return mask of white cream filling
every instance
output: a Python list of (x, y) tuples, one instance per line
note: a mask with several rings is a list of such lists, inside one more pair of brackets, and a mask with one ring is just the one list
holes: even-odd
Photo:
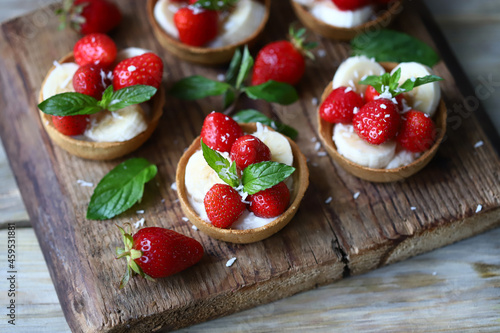
[(293, 0), (305, 6), (315, 18), (333, 26), (347, 28), (352, 28), (368, 22), (374, 13), (372, 6), (365, 6), (352, 11), (348, 10), (344, 11), (340, 10), (331, 0)]

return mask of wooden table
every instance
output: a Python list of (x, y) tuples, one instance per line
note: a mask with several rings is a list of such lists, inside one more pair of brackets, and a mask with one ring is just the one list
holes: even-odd
[[(241, 331), (264, 332), (281, 330), (292, 331), (300, 330), (317, 331), (346, 330), (363, 331), (500, 331), (500, 229), (482, 235), (430, 253), (360, 276), (351, 278), (260, 307), (185, 329), (190, 332), (228, 332)], [(0, 228), (5, 227), (8, 222), (15, 222), (17, 227), (18, 279), (17, 312), (18, 316), (15, 330), (7, 322), (3, 311), (0, 323), (0, 332), (69, 332), (65, 321), (37, 241), (33, 232), (3, 151), (0, 150), (0, 163)], [(500, 46), (496, 39), (500, 32), (500, 1), (471, 1), (465, 4), (449, 0), (433, 1), (427, 0), (474, 86), (489, 79), (500, 83)], [(0, 0), (0, 21), (33, 9), (33, 3), (27, 0)], [(500, 131), (500, 113), (494, 114), (495, 106), (500, 104), (499, 93), (482, 101)], [(3, 307), (7, 301), (4, 273), (0, 285), (0, 303)], [(0, 251), (0, 271), (5, 272), (6, 246), (1, 246)], [(5, 244), (7, 232), (4, 228), (0, 232), (0, 244)], [(35, 6), (45, 5), (51, 1), (38, 1)]]

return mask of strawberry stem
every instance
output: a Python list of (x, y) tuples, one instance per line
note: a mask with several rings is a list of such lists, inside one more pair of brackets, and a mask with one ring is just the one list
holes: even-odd
[(297, 24), (292, 23), (289, 28), (289, 33), (288, 38), (295, 48), (305, 56), (312, 60), (316, 59), (311, 51), (318, 46), (318, 42), (306, 42), (306, 32), (307, 32), (306, 28), (300, 28), (299, 30), (295, 30), (294, 26)]

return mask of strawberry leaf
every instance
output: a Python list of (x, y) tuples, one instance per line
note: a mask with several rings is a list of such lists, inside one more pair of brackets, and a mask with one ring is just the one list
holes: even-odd
[(295, 168), (281, 163), (267, 161), (267, 162), (256, 163), (250, 165), (243, 170), (242, 182), (244, 193), (253, 194), (265, 190), (279, 183), (289, 177), (295, 170)]
[(109, 219), (125, 211), (131, 207), (142, 198), (145, 184), (155, 177), (157, 170), (156, 166), (142, 158), (135, 158), (126, 161), (120, 164), (103, 177), (95, 189), (90, 201), (87, 211), (87, 219), (100, 220)]
[(236, 166), (235, 162), (231, 162), (222, 156), (221, 154), (207, 146), (202, 140), (200, 140), (202, 149), (203, 155), (207, 163), (218, 175), (221, 179), (229, 185), (233, 187), (239, 186), (240, 181), (236, 171)]
[(240, 123), (247, 123), (258, 122), (263, 124), (269, 126), (275, 130), (289, 137), (293, 140), (295, 140), (298, 134), (297, 130), (289, 126), (273, 120), (269, 118), (260, 112), (256, 110), (252, 109), (242, 110), (235, 114), (232, 118), (236, 121)]
[(245, 46), (242, 59), (241, 64), (237, 78), (236, 83), (236, 89), (240, 89), (244, 80), (246, 80), (252, 69), (254, 62), (253, 58), (252, 57), (249, 52), (248, 47), (246, 44)]
[(50, 115), (61, 116), (83, 115), (96, 113), (102, 110), (102, 108), (99, 103), (95, 98), (80, 93), (72, 92), (68, 92), (64, 93), (58, 94), (49, 98), (38, 104), (38, 108), (43, 112)]
[(211, 80), (202, 76), (196, 75), (198, 76), (193, 76), (182, 79), (174, 84), (174, 86), (170, 89), (169, 94), (181, 99), (192, 100), (200, 99), (205, 98), (209, 96), (214, 96), (224, 94), (228, 90), (232, 88), (230, 84), (222, 82)]
[[(107, 102), (108, 99), (110, 101), (106, 104), (102, 107), (111, 111), (116, 111), (124, 108), (131, 105), (138, 104), (145, 102), (151, 99), (151, 97), (155, 95), (157, 89), (154, 87), (146, 85), (136, 85), (132, 86), (129, 86), (113, 92), (110, 98), (106, 97), (107, 100), (102, 99), (101, 102)], [(108, 91), (109, 87), (108, 87), (105, 92)]]
[(242, 89), (247, 95), (249, 97), (253, 99), (262, 99), (269, 102), (275, 102), (284, 105), (288, 105), (293, 103), (298, 100), (298, 96), (297, 92), (294, 87), (286, 83), (279, 82), (271, 80), (262, 84), (254, 86), (246, 87)]

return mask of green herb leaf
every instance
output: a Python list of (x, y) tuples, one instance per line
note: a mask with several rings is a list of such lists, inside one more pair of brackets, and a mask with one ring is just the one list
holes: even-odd
[(100, 106), (104, 108), (111, 102), (113, 94), (113, 86), (111, 85), (106, 88), (106, 89), (103, 93), (101, 100), (99, 103)]
[(125, 211), (131, 207), (142, 198), (144, 190), (144, 184), (148, 182), (155, 177), (157, 170), (155, 165), (142, 158), (135, 158), (126, 161), (120, 164), (103, 177), (95, 189), (90, 201), (87, 211), (87, 219), (100, 220), (109, 219)]
[(235, 5), (238, 0), (199, 0), (193, 4), (194, 6), (210, 10), (214, 10), (218, 11), (226, 9), (230, 7), (231, 6)]
[(426, 84), (444, 80), (440, 77), (435, 75), (430, 75), (426, 76), (417, 78), (413, 81), (410, 79), (406, 80), (399, 88), (401, 91), (397, 94), (410, 91), (416, 87)]
[(249, 52), (248, 47), (246, 44), (245, 46), (241, 63), (240, 69), (237, 77), (236, 84), (236, 88), (239, 89), (241, 88), (242, 84), (247, 78), (251, 71), (254, 63), (254, 61), (252, 57)]
[(403, 62), (418, 62), (426, 65), (430, 67), (434, 66), (440, 60), (439, 57), (433, 49), (423, 42), (411, 36), (404, 33), (386, 29), (384, 30), (379, 30), (375, 33), (360, 34), (351, 41), (351, 47), (353, 55), (365, 55), (370, 58), (373, 57), (378, 61)]
[(193, 76), (182, 79), (174, 84), (174, 86), (170, 89), (169, 93), (174, 96), (181, 99), (192, 100), (200, 99), (205, 98), (209, 96), (214, 96), (224, 94), (228, 90), (232, 88), (230, 84), (223, 82), (216, 81), (208, 79), (202, 76), (196, 75), (198, 76)]
[(267, 161), (267, 162), (256, 163), (250, 165), (243, 170), (242, 182), (244, 187), (244, 193), (253, 194), (265, 190), (279, 183), (289, 177), (295, 170), (295, 168), (281, 163)]
[(138, 104), (142, 103), (151, 99), (151, 97), (155, 95), (157, 89), (154, 87), (146, 85), (135, 85), (133, 86), (126, 87), (112, 93), (111, 97), (109, 98), (106, 97), (106, 101), (105, 101), (103, 97), (102, 101), (103, 103), (109, 101), (104, 107), (110, 111), (114, 111), (119, 110), (131, 105)]
[(225, 82), (226, 82), (234, 86), (236, 84), (236, 80), (242, 60), (242, 54), (240, 49), (238, 47), (235, 52), (231, 61), (228, 69), (225, 76)]
[(72, 92), (67, 92), (65, 93), (58, 94), (49, 98), (38, 104), (38, 108), (44, 113), (57, 116), (67, 116), (78, 115), (93, 114), (102, 110), (102, 107), (98, 105), (98, 101), (94, 98), (80, 93)]
[(233, 187), (239, 186), (240, 181), (236, 171), (236, 166), (234, 162), (231, 162), (225, 158), (219, 153), (209, 147), (201, 140), (201, 144), (203, 155), (207, 163), (218, 175), (221, 179), (229, 185)]
[(250, 98), (255, 99), (261, 99), (265, 100), (269, 102), (275, 102), (284, 105), (288, 105), (293, 103), (298, 100), (298, 96), (297, 92), (294, 87), (288, 84), (271, 80), (267, 82), (259, 85), (254, 86), (244, 87), (243, 90)]
[(260, 112), (256, 110), (252, 109), (242, 110), (235, 114), (232, 118), (236, 121), (240, 123), (247, 123), (258, 122), (263, 124), (269, 126), (275, 130), (289, 137), (293, 140), (295, 140), (298, 134), (297, 130), (289, 126), (279, 122), (273, 120), (269, 118)]
[(223, 103), (224, 101), (223, 107), (225, 111), (229, 106), (231, 106), (232, 105), (236, 98), (236, 95), (234, 90), (230, 89), (226, 91), (223, 96)]

